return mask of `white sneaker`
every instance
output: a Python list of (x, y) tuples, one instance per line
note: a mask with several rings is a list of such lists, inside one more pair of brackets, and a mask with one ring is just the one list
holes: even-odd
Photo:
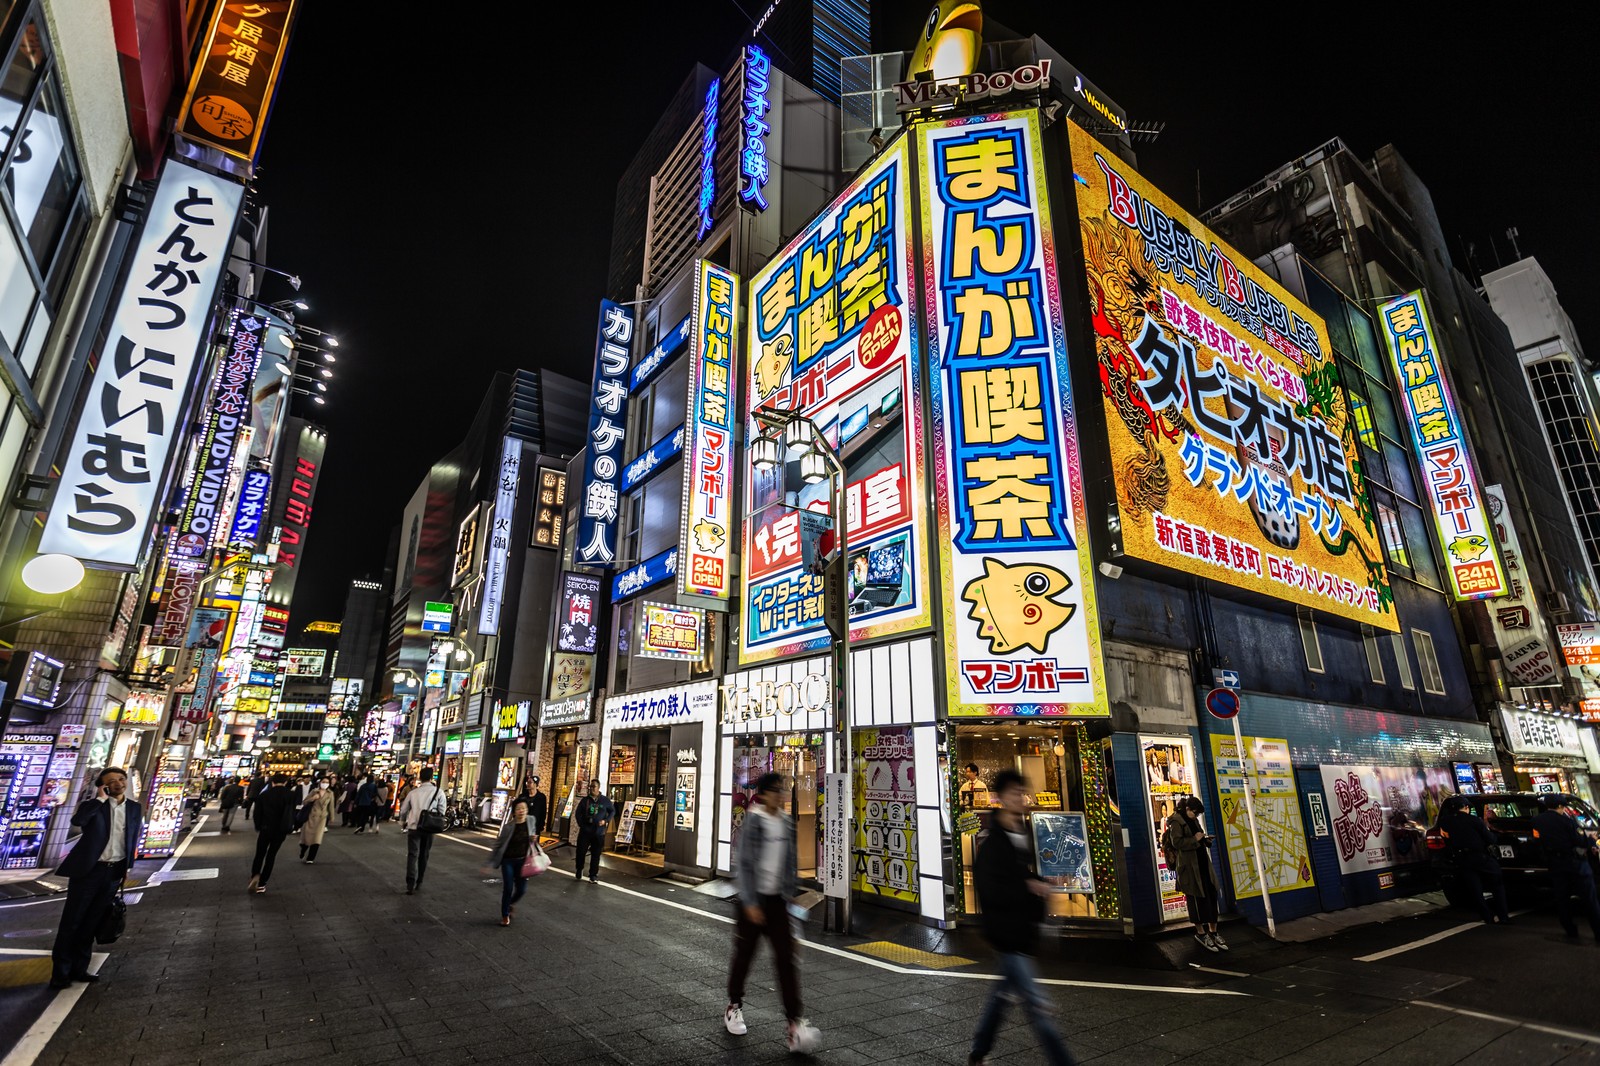
[(749, 1032), (740, 1006), (729, 1006), (725, 1012), (724, 1021), (725, 1027), (730, 1034), (737, 1035), (744, 1035)]
[(1216, 952), (1220, 950), (1209, 933), (1198, 933), (1195, 937), (1199, 944), (1208, 951)]
[(787, 1044), (788, 1048), (791, 1052), (804, 1053), (815, 1050), (820, 1040), (820, 1031), (809, 1024), (807, 1020), (802, 1018), (789, 1024)]
[(1216, 947), (1225, 952), (1231, 950), (1229, 945), (1224, 939), (1219, 932), (1213, 932), (1210, 937)]

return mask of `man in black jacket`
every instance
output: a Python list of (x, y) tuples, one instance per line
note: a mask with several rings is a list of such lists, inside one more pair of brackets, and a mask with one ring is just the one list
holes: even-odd
[(57, 872), (68, 878), (68, 892), (53, 949), (52, 989), (65, 989), (74, 980), (91, 984), (99, 979), (86, 970), (91, 960), (95, 930), (106, 915), (136, 853), (142, 825), (142, 805), (125, 795), (127, 775), (118, 767), (107, 767), (97, 777), (95, 797), (81, 802), (71, 821), (83, 832)]
[(1023, 817), (1027, 803), (1024, 779), (1015, 770), (997, 772), (989, 794), (1000, 802), (979, 845), (975, 860), (975, 881), (981, 909), (983, 932), (998, 954), (1003, 977), (993, 988), (973, 1039), (968, 1066), (982, 1066), (996, 1039), (1009, 1000), (1020, 1000), (1051, 1066), (1070, 1066), (1074, 1062), (1052, 1021), (1050, 1002), (1037, 983), (1032, 958), (1039, 946), (1039, 925), (1045, 914), (1044, 898), (1053, 890), (1033, 873), (1030, 859), (1032, 851), (1027, 824)]
[[(1485, 924), (1510, 924), (1502, 871), (1493, 852), (1498, 840), (1481, 819), (1472, 813), (1462, 797), (1457, 796), (1447, 800), (1437, 826), (1446, 843), (1446, 853), (1463, 887)], [(1492, 911), (1484, 899), (1485, 883), (1493, 894), (1496, 906)]]
[(528, 804), (528, 817), (535, 834), (543, 831), (547, 810), (547, 797), (539, 790), (540, 778), (536, 775), (530, 773), (525, 776), (523, 792), (511, 800), (506, 807), (508, 814), (518, 801)]
[(1562, 810), (1563, 797), (1541, 794), (1537, 801), (1540, 812), (1531, 820), (1530, 829), (1551, 874), (1551, 885), (1559, 919), (1569, 941), (1581, 939), (1573, 912), (1574, 897), (1586, 913), (1596, 941), (1600, 943), (1600, 908), (1591, 863), (1596, 843), (1580, 830), (1574, 818)]
[(295, 793), (288, 786), (286, 775), (278, 774), (272, 776), (270, 786), (257, 796), (254, 803), (254, 821), (259, 835), (247, 891), (264, 893), (271, 876), (276, 855), (288, 834), (293, 830), (295, 814), (298, 806)]

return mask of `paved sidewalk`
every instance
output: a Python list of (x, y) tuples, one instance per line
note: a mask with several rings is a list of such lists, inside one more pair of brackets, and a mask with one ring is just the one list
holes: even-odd
[[(963, 1063), (992, 968), (986, 953), (953, 971), (924, 972), (859, 953), (835, 937), (801, 951), (807, 1012), (823, 1031), (822, 1048), (810, 1059), (787, 1054), (769, 957), (759, 956), (746, 999), (751, 1034), (735, 1039), (720, 1028), (730, 937), (726, 904), (685, 887), (605, 872), (598, 887), (553, 871), (533, 882), (511, 928), (497, 925), (499, 888), (478, 871), (486, 837), (448, 834), (437, 841), (424, 890), (414, 897), (403, 893), (404, 837), (398, 833), (358, 836), (334, 829), (313, 866), (297, 863), (291, 838), (266, 895), (245, 894), (254, 834), (197, 837), (171, 880), (148, 889), (131, 909), (128, 931), (37, 1061), (42, 1064), (160, 1066), (175, 1064), (384, 1063), (738, 1064), (789, 1061), (916, 1064)], [(1415, 1003), (1442, 983), (1439, 975), (1332, 961), (1305, 962), (1293, 978), (1274, 969), (1251, 977), (1128, 969), (1114, 976), (1104, 966), (1059, 961), (1050, 972), (1078, 975), (1051, 987), (1068, 1043), (1082, 1060), (1097, 1063), (1227, 1062), (1540, 1063), (1599, 1061), (1600, 1044), (1495, 1018), (1477, 1018)], [(1043, 1061), (1014, 1013), (990, 1062), (1016, 1065)], [(0, 932), (14, 913), (0, 907)]]

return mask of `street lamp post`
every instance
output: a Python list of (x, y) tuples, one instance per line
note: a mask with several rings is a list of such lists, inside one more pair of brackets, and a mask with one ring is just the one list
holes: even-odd
[(852, 926), (853, 830), (853, 741), (849, 619), (847, 585), (848, 536), (845, 503), (846, 473), (837, 452), (811, 419), (797, 412), (777, 409), (759, 409), (752, 414), (763, 430), (752, 444), (752, 464), (758, 469), (769, 469), (779, 464), (789, 451), (799, 450), (802, 476), (808, 484), (815, 484), (825, 477), (830, 481), (830, 502), (835, 554), (823, 564), (825, 617), (833, 639), (831, 650), (835, 711), (835, 763), (845, 777), (846, 795), (828, 797), (828, 801), (841, 804), (844, 834), (843, 894), (839, 901), (838, 930), (848, 935)]

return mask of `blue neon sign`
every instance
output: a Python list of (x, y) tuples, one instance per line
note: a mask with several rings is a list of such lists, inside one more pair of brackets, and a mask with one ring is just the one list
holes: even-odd
[(625, 494), (648, 480), (671, 459), (682, 453), (685, 426), (681, 425), (665, 435), (624, 467), (621, 482), (621, 491)]
[(714, 162), (718, 116), (718, 99), (720, 87), (720, 78), (713, 80), (707, 91), (703, 115), (702, 159), (701, 165), (700, 220), (697, 239), (704, 238), (714, 225), (713, 208), (715, 193), (715, 171)]
[(744, 138), (740, 164), (742, 180), (740, 191), (741, 202), (763, 211), (768, 205), (763, 191), (769, 176), (766, 141), (770, 126), (764, 117), (771, 105), (768, 98), (770, 60), (756, 44), (749, 44), (746, 49), (744, 72), (743, 133)]
[(683, 348), (691, 333), (691, 315), (687, 315), (658, 342), (652, 349), (633, 369), (630, 385), (630, 393), (636, 393), (651, 382)]
[(612, 602), (620, 602), (654, 586), (675, 578), (677, 571), (678, 548), (674, 547), (641, 562), (613, 579), (611, 594)]

